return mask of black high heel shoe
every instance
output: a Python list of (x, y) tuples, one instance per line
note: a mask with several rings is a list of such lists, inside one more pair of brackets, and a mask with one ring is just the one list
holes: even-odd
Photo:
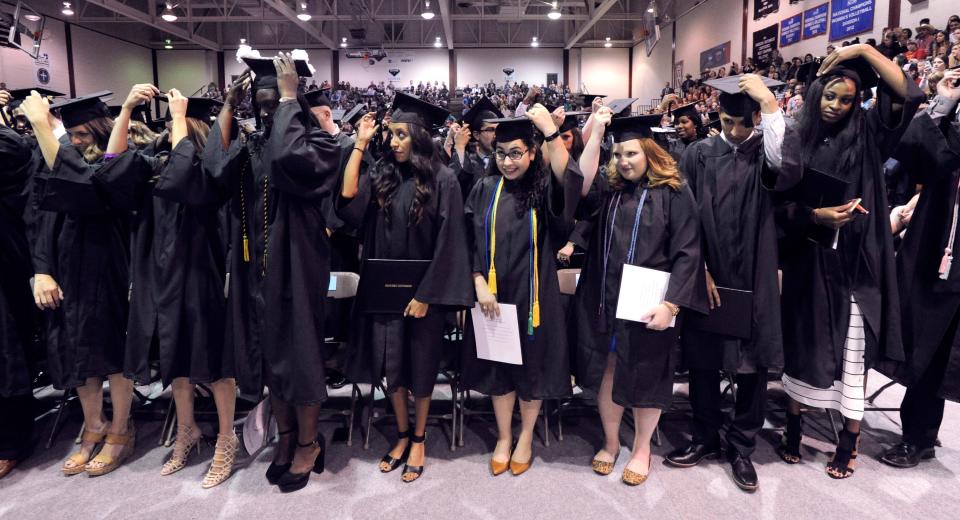
[[(282, 475), (277, 484), (281, 492), (287, 493), (299, 490), (305, 487), (309, 481), (310, 471), (303, 473), (293, 473), (288, 471)], [(318, 445), (321, 449), (315, 460), (312, 472), (319, 474), (323, 473), (325, 465), (326, 442), (323, 434), (318, 434), (317, 440), (306, 444), (297, 443), (297, 447), (304, 448)]]
[[(291, 462), (283, 464), (279, 464), (271, 462), (265, 474), (266, 478), (271, 485), (276, 485), (280, 479), (289, 469), (291, 465)], [(296, 429), (291, 429), (277, 434), (281, 436), (295, 433)]]
[[(378, 467), (382, 473), (388, 473), (397, 469), (401, 464), (405, 462), (409, 454), (410, 448), (410, 442), (408, 444), (400, 458), (394, 458), (388, 453), (382, 457), (381, 464), (386, 464), (389, 469), (386, 469), (382, 466)], [(410, 429), (397, 433), (398, 440), (410, 437)]]
[[(401, 477), (404, 483), (410, 483), (416, 480), (419, 479), (423, 472), (425, 466), (413, 466), (405, 464)], [(408, 445), (407, 454), (409, 455), (410, 446), (415, 443), (417, 444), (421, 444), (425, 442), (425, 435), (420, 436), (414, 435), (410, 435), (410, 445)], [(408, 475), (414, 475), (413, 478), (403, 478)]]

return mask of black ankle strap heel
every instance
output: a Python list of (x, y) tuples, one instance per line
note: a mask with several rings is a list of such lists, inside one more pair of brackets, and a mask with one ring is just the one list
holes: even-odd
[[(400, 458), (395, 458), (391, 456), (389, 452), (381, 458), (381, 462), (380, 471), (383, 473), (388, 473), (394, 471), (403, 463), (404, 463), (409, 453), (410, 446), (409, 443)], [(397, 436), (398, 440), (405, 439), (411, 437), (409, 428), (406, 430), (397, 432)]]
[[(265, 474), (266, 478), (271, 485), (276, 485), (279, 481), (283, 474), (289, 470), (291, 463), (279, 464), (271, 462)], [(292, 429), (277, 433), (278, 436), (288, 435), (296, 432), (296, 429)]]
[[(405, 463), (402, 477), (403, 482), (408, 483), (414, 482), (416, 480), (423, 474), (424, 466), (412, 466)], [(414, 435), (410, 435), (410, 444), (423, 444), (425, 441), (425, 434), (420, 436)], [(413, 475), (413, 478), (405, 478), (409, 475)], [(408, 447), (408, 454), (409, 452), (409, 445)]]

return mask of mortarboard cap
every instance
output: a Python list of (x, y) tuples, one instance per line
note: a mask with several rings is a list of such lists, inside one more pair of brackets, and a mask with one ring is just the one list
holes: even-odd
[(463, 122), (468, 124), (474, 130), (479, 130), (481, 125), (484, 120), (500, 118), (504, 116), (487, 97), (482, 97), (463, 115)]
[(534, 133), (534, 126), (531, 120), (524, 116), (520, 117), (513, 117), (484, 120), (486, 122), (493, 123), (497, 123), (495, 134), (495, 142), (508, 142), (520, 139), (527, 140), (532, 140)]
[(434, 105), (414, 96), (398, 92), (395, 96), (392, 105), (392, 111), (391, 118), (392, 122), (399, 123), (416, 124), (428, 130), (443, 126), (449, 112), (444, 108)]
[[(705, 84), (720, 91), (719, 102), (722, 110), (729, 115), (735, 117), (746, 117), (751, 115), (760, 110), (759, 104), (747, 95), (741, 92), (739, 85), (740, 81), (744, 75), (729, 76), (722, 78), (718, 78), (705, 81)], [(764, 85), (768, 88), (772, 88), (784, 85), (783, 82), (760, 76)]]
[(629, 116), (632, 104), (637, 101), (638, 98), (626, 98), (622, 99), (615, 99), (605, 104), (612, 112), (614, 117), (618, 117)]
[[(148, 124), (150, 120), (150, 110), (148, 104), (143, 104), (135, 107), (131, 114), (131, 120), (141, 122), (145, 124)], [(111, 117), (117, 118), (122, 110), (122, 106), (114, 105), (108, 107)]]
[(210, 124), (214, 109), (217, 109), (223, 106), (223, 102), (211, 98), (199, 97), (189, 97), (188, 102), (186, 117), (197, 119), (206, 123)]
[(582, 100), (582, 104), (584, 107), (588, 107), (592, 106), (593, 101), (597, 98), (607, 97), (606, 95), (598, 94), (591, 94), (583, 93), (578, 95)]
[[(277, 83), (276, 70), (274, 63), (274, 58), (265, 58), (245, 57), (241, 59), (253, 72), (255, 76), (252, 88), (253, 91), (265, 89), (278, 89)], [(294, 60), (295, 65), (298, 76), (303, 77), (308, 77), (312, 76), (308, 63), (304, 60)]]
[(7, 90), (11, 97), (11, 100), (8, 105), (10, 110), (16, 109), (26, 97), (30, 95), (32, 91), (36, 90), (42, 97), (61, 97), (65, 94), (41, 87), (32, 87), (30, 88)]
[(580, 111), (566, 112), (564, 120), (558, 130), (563, 133), (579, 127), (579, 117), (581, 116), (590, 114), (592, 112), (584, 110), (586, 111)]
[(367, 111), (367, 105), (364, 103), (359, 103), (350, 110), (343, 115), (341, 121), (343, 123), (348, 123), (355, 126), (360, 119)]
[(332, 106), (330, 101), (325, 94), (324, 91), (318, 90), (314, 90), (304, 93), (304, 97), (311, 108), (320, 107), (324, 106), (328, 107)]
[(333, 109), (331, 110), (332, 120), (335, 122), (339, 122), (343, 120), (344, 115), (346, 111), (342, 109)]
[(696, 126), (702, 126), (702, 120), (696, 108), (696, 103), (690, 103), (673, 109), (674, 123), (675, 126), (680, 117), (686, 117), (693, 121)]
[(110, 116), (109, 110), (101, 98), (112, 96), (112, 91), (101, 91), (89, 95), (63, 101), (51, 105), (51, 109), (59, 110), (60, 117), (67, 129), (82, 125), (94, 119), (101, 118), (106, 118)]
[(645, 115), (620, 117), (612, 119), (605, 132), (612, 134), (614, 142), (618, 143), (635, 139), (652, 137), (652, 128), (659, 127), (662, 119), (662, 114), (651, 114)]

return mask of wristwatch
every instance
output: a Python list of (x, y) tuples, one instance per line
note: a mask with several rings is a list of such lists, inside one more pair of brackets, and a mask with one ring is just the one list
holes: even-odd
[(556, 139), (560, 134), (560, 132), (558, 128), (553, 134), (544, 137), (544, 141), (546, 142), (550, 142)]
[(279, 103), (282, 103), (286, 101), (296, 100), (298, 98), (294, 97), (281, 97), (279, 101)]

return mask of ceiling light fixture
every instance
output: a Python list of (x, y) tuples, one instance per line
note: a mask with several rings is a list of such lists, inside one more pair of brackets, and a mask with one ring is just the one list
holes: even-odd
[(243, 45), (247, 43), (247, 42), (246, 38), (240, 38), (240, 44)]
[(173, 49), (173, 45), (172, 44), (171, 39), (167, 38), (165, 41), (164, 48), (167, 49)]
[(437, 36), (433, 45), (433, 46), (437, 48), (441, 48), (442, 46), (441, 38), (438, 36)]
[(552, 7), (547, 16), (551, 20), (556, 20), (561, 18), (562, 14), (558, 6), (558, 2), (552, 2)]
[(539, 37), (533, 36), (530, 45), (532, 47), (539, 47), (539, 43), (538, 38)]
[(430, 7), (430, 2), (431, 1), (427, 0), (425, 2), (425, 9), (421, 15), (424, 19), (429, 20), (431, 20), (435, 15), (432, 11)]
[(73, 11), (71, 2), (63, 2), (63, 6), (61, 11), (63, 15), (70, 16), (74, 15), (74, 11)]
[(340, 44), (340, 47), (345, 48), (348, 46), (346, 37), (343, 37)]
[(610, 36), (606, 37), (605, 42), (603, 45), (605, 48), (609, 48), (612, 47), (612, 44)]
[(25, 19), (32, 22), (36, 22), (40, 21), (42, 17), (39, 15), (35, 13), (29, 13), (24, 15)]
[(310, 20), (313, 17), (307, 12), (308, 6), (307, 2), (304, 0), (298, 0), (297, 4), (298, 8), (296, 17), (300, 20), (305, 22)]
[(162, 11), (161, 16), (162, 19), (167, 22), (174, 22), (179, 18), (174, 11), (175, 5), (170, 2), (165, 2), (165, 9)]

